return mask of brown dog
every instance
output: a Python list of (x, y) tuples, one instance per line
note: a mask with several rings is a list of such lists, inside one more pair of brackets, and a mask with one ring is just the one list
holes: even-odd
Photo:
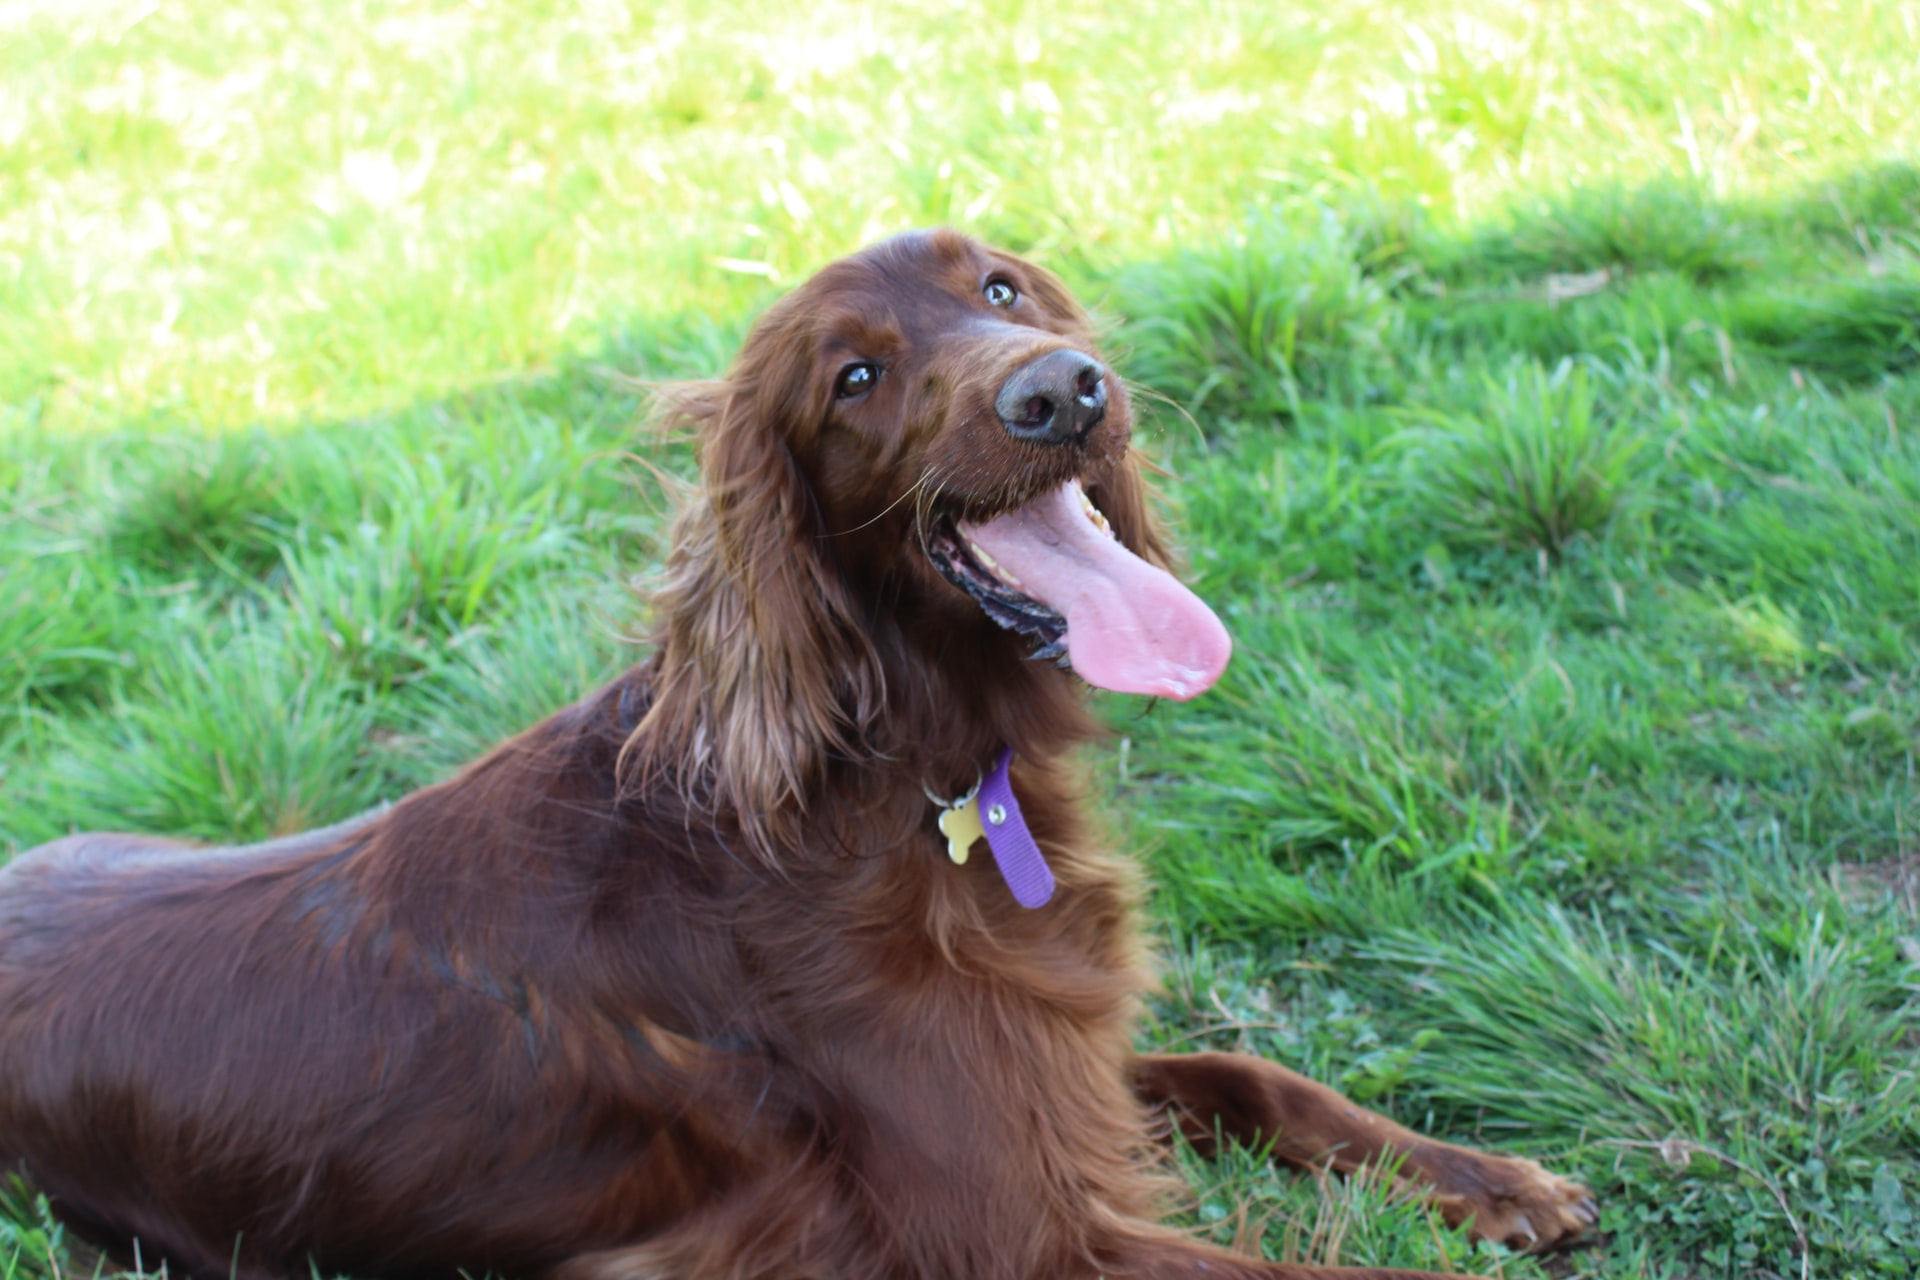
[(1213, 615), (1170, 576), (1129, 446), (1130, 408), (1068, 293), (1046, 272), (947, 232), (901, 236), (827, 268), (763, 317), (726, 380), (680, 391), (675, 411), (702, 431), (703, 493), (676, 526), (650, 659), (441, 784), (348, 824), (245, 849), (195, 849), (147, 836), (77, 835), (27, 854), (0, 874), (0, 1163), (25, 1170), (83, 1230), (197, 1276), (541, 1274), (604, 1280), (794, 1277), (1302, 1277), (1316, 1272), (1234, 1256), (1153, 1224), (1164, 1190), (1152, 1142), (1160, 1110), (1203, 1144), (1220, 1134), (1344, 1170), (1392, 1153), (1479, 1234), (1545, 1246), (1593, 1222), (1586, 1193), (1531, 1164), (1428, 1141), (1273, 1064), (1233, 1055), (1133, 1056), (1142, 966), (1134, 875), (1088, 831), (1074, 749), (1096, 735), (1078, 681), (1179, 699), (1200, 694), (1226, 664), (1228, 641)]

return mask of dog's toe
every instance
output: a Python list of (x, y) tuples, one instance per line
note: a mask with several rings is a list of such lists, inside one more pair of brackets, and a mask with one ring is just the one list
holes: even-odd
[(1573, 1241), (1596, 1225), (1600, 1216), (1597, 1202), (1585, 1186), (1555, 1175), (1529, 1159), (1476, 1154), (1477, 1158), (1467, 1169), (1455, 1162), (1446, 1179), (1435, 1179), (1438, 1203), (1449, 1225), (1466, 1224), (1472, 1238), (1492, 1240), (1525, 1252), (1541, 1252)]

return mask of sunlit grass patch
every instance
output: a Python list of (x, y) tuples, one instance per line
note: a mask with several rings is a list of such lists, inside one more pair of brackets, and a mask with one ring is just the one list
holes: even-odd
[[(1413, 3), (1179, 4), (1144, 12), (919, 3), (876, 10), (838, 4), (437, 6), (275, 0), (239, 8), (194, 1), (152, 10), (14, 3), (0, 22), (0, 400), (38, 400), (59, 424), (106, 426), (157, 406), (223, 425), (380, 411), (510, 369), (523, 373), (579, 353), (631, 314), (740, 313), (834, 254), (903, 226), (955, 221), (1082, 273), (1203, 246), (1251, 205), (1367, 189), (1453, 229), (1509, 209), (1521, 194), (1558, 212), (1516, 240), (1527, 262), (1621, 262), (1719, 278), (1740, 270), (1742, 218), (1706, 202), (1739, 195), (1765, 198), (1914, 153), (1915, 38), (1899, 6), (1808, 0), (1653, 8)], [(1835, 231), (1900, 216), (1902, 187), (1892, 177), (1839, 190)]]

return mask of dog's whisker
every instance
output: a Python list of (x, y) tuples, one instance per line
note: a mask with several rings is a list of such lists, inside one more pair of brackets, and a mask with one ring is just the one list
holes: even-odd
[(919, 485), (924, 482), (927, 473), (923, 472), (921, 476), (900, 495), (874, 516), (858, 525), (846, 530), (822, 533), (818, 536), (824, 539), (846, 536), (859, 532), (878, 522), (902, 503), (911, 499)]

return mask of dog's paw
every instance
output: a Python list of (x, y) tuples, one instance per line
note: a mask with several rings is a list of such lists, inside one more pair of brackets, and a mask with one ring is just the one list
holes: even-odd
[(1471, 1238), (1491, 1240), (1521, 1251), (1540, 1252), (1571, 1242), (1594, 1227), (1600, 1212), (1592, 1193), (1579, 1184), (1553, 1174), (1532, 1160), (1491, 1155), (1454, 1148), (1443, 1159), (1420, 1161), (1435, 1187), (1437, 1204), (1449, 1225), (1467, 1224)]

